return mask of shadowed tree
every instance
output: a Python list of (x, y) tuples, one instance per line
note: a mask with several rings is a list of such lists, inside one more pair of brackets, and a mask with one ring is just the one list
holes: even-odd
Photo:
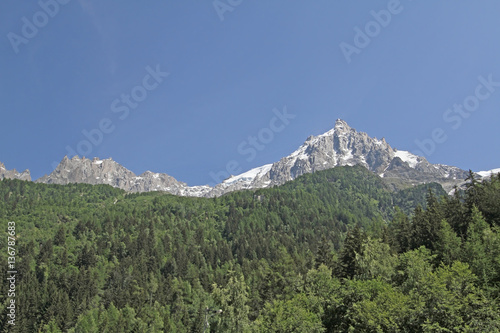
[(343, 278), (351, 278), (359, 273), (359, 268), (357, 264), (356, 257), (358, 255), (362, 255), (363, 247), (363, 243), (367, 237), (364, 232), (359, 226), (355, 226), (354, 228), (348, 231), (343, 247), (340, 253), (339, 258), (337, 265), (335, 269), (335, 273), (338, 277)]

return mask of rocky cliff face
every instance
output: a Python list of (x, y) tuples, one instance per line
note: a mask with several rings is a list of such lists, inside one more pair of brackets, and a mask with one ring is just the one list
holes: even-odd
[[(244, 188), (256, 188), (282, 184), (303, 174), (332, 168), (337, 166), (354, 165), (361, 164), (369, 170), (384, 178), (386, 182), (395, 188), (416, 184), (432, 182), (438, 182), (448, 191), (455, 185), (459, 184), (467, 177), (467, 172), (455, 167), (438, 164), (431, 164), (423, 157), (417, 156), (406, 151), (399, 151), (393, 148), (383, 139), (371, 138), (366, 133), (358, 132), (349, 126), (345, 121), (338, 119), (333, 129), (318, 136), (310, 136), (303, 145), (290, 155), (273, 164), (264, 172), (258, 174), (251, 182), (247, 179)], [(231, 187), (237, 187), (240, 176), (228, 178), (224, 183), (231, 183)]]
[(75, 156), (72, 158), (64, 157), (58, 166), (50, 175), (46, 175), (35, 181), (40, 183), (55, 184), (83, 183), (92, 184), (107, 184), (131, 192), (165, 191), (176, 195), (197, 196), (203, 196), (203, 190), (207, 191), (211, 188), (207, 186), (188, 187), (187, 184), (178, 181), (169, 175), (147, 171), (138, 176), (110, 158), (102, 160), (95, 158), (92, 160)]
[(293, 153), (272, 164), (268, 164), (229, 178), (214, 187), (206, 186), (188, 186), (168, 175), (148, 171), (138, 176), (111, 159), (100, 160), (96, 158), (92, 160), (76, 157), (69, 160), (66, 156), (52, 173), (37, 180), (42, 183), (66, 184), (71, 183), (106, 184), (132, 192), (163, 191), (182, 196), (213, 197), (237, 190), (261, 188), (282, 184), (304, 174), (332, 168), (337, 166), (354, 165), (360, 164), (382, 177), (387, 184), (395, 189), (423, 183), (436, 182), (441, 184), (448, 192), (456, 185), (462, 184), (467, 176), (467, 172), (456, 167), (430, 163), (423, 157), (392, 148), (384, 139), (371, 138), (366, 133), (358, 132), (342, 120), (338, 119), (333, 129), (321, 135), (311, 136)]
[(28, 169), (20, 173), (15, 169), (11, 170), (7, 170), (4, 164), (0, 162), (0, 180), (5, 179), (3, 178), (12, 179), (18, 179), (22, 180), (31, 181), (31, 177), (30, 172)]

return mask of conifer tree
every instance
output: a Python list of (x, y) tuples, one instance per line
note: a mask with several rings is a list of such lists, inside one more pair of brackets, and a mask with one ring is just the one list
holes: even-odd
[(356, 225), (354, 228), (348, 231), (343, 247), (339, 255), (339, 260), (335, 271), (337, 276), (343, 278), (352, 278), (359, 273), (359, 268), (357, 264), (356, 257), (358, 255), (362, 255), (363, 247), (363, 243), (366, 239), (366, 235), (360, 227)]

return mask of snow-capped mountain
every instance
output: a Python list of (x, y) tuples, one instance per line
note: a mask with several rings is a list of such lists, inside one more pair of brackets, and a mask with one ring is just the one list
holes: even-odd
[[(383, 139), (371, 138), (366, 133), (358, 132), (344, 121), (338, 118), (333, 129), (318, 136), (311, 136), (293, 153), (270, 166), (265, 166), (266, 173), (262, 172), (263, 167), (251, 170), (243, 174), (229, 178), (225, 183), (230, 183), (233, 187), (240, 182), (244, 184), (244, 188), (257, 188), (278, 185), (304, 174), (332, 168), (337, 166), (354, 165), (360, 164), (382, 177), (396, 189), (405, 184), (418, 184), (430, 182), (438, 182), (446, 189), (450, 189), (455, 185), (459, 184), (467, 177), (467, 172), (456, 167), (439, 164), (431, 164), (423, 157), (418, 156), (406, 151), (401, 151), (393, 148)], [(256, 175), (253, 180), (244, 176), (244, 182), (241, 179), (243, 175), (252, 175)]]
[(26, 170), (20, 173), (15, 169), (11, 170), (7, 170), (4, 164), (0, 162), (0, 180), (5, 179), (3, 178), (12, 179), (17, 179), (31, 181), (31, 177), (30, 172), (29, 170)]
[[(350, 166), (360, 164), (383, 178), (388, 185), (395, 189), (423, 183), (436, 182), (441, 184), (445, 190), (450, 191), (454, 186), (463, 184), (468, 173), (460, 168), (439, 164), (431, 164), (423, 157), (415, 155), (409, 152), (393, 148), (383, 139), (371, 138), (366, 133), (358, 132), (339, 118), (335, 124), (334, 128), (319, 136), (311, 136), (294, 152), (274, 163), (255, 168), (236, 176), (232, 176), (215, 186), (190, 186), (166, 174), (147, 171), (138, 176), (110, 158), (102, 160), (95, 158), (91, 160), (76, 156), (70, 159), (65, 157), (51, 174), (42, 177), (35, 182), (53, 184), (83, 183), (94, 184), (107, 184), (131, 192), (164, 191), (175, 195), (201, 197), (213, 197), (237, 190), (263, 188), (282, 184), (304, 174), (346, 165)], [(14, 170), (8, 172), (0, 162), (0, 178), (15, 178), (30, 180), (29, 170), (19, 173)], [(487, 178), (492, 173), (500, 172), (500, 169), (477, 172), (478, 177)]]

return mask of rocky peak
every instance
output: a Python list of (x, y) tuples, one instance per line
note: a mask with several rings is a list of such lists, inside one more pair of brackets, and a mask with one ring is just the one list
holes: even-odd
[(69, 159), (66, 155), (52, 173), (37, 180), (37, 182), (53, 184), (83, 183), (94, 184), (108, 184), (117, 187), (125, 186), (129, 182), (125, 179), (135, 176), (132, 172), (110, 159), (102, 160), (95, 158), (91, 160), (84, 158), (79, 158), (79, 156), (75, 156)]
[(345, 128), (350, 129), (352, 128), (347, 124), (347, 122), (339, 118), (335, 121), (334, 129), (341, 129)]
[(438, 182), (448, 189), (463, 180), (467, 175), (465, 171), (458, 168), (438, 164), (434, 165), (428, 162), (425, 158), (417, 156), (406, 151), (401, 151), (393, 148), (386, 142), (385, 138), (379, 139), (369, 137), (365, 132), (358, 132), (341, 119), (337, 119), (332, 129), (318, 136), (309, 136), (306, 140), (298, 149), (288, 156), (273, 164), (264, 173), (258, 168), (249, 171), (244, 174), (256, 174), (254, 179), (238, 176), (232, 177), (232, 181), (224, 181), (228, 185), (226, 190), (237, 188), (256, 188), (282, 184), (303, 174), (332, 168), (337, 166), (354, 165), (360, 164), (375, 173), (384, 178), (386, 182), (396, 188), (413, 184), (419, 184), (429, 182)]
[(97, 157), (90, 159), (83, 157), (73, 156), (70, 160), (66, 155), (57, 167), (50, 175), (46, 175), (37, 180), (38, 183), (56, 184), (85, 183), (94, 185), (99, 184), (105, 184), (122, 189), (129, 192), (165, 191), (173, 194), (180, 195), (202, 196), (212, 188), (206, 187), (189, 187), (185, 184), (166, 174), (158, 173), (147, 171), (138, 176), (110, 158), (102, 160)]
[(304, 174), (340, 166), (360, 164), (383, 178), (385, 182), (395, 189), (428, 182), (438, 182), (447, 190), (460, 183), (466, 178), (467, 172), (456, 167), (430, 163), (423, 157), (417, 156), (409, 152), (392, 148), (384, 139), (373, 138), (362, 132), (358, 132), (341, 119), (337, 119), (332, 129), (318, 136), (309, 136), (301, 146), (289, 155), (274, 163), (265, 165), (248, 171), (242, 174), (230, 177), (214, 187), (206, 186), (189, 186), (166, 174), (147, 171), (138, 176), (110, 158), (102, 160), (96, 157), (91, 159), (75, 156), (70, 159), (66, 156), (51, 174), (38, 179), (36, 182), (62, 184), (75, 183), (106, 184), (132, 192), (165, 191), (176, 195), (213, 197), (236, 190), (260, 188), (282, 184)]
[(31, 181), (31, 177), (30, 172), (28, 169), (20, 173), (15, 169), (9, 170), (7, 170), (5, 166), (1, 161), (0, 164), (0, 180), (5, 179), (18, 179), (22, 180)]

